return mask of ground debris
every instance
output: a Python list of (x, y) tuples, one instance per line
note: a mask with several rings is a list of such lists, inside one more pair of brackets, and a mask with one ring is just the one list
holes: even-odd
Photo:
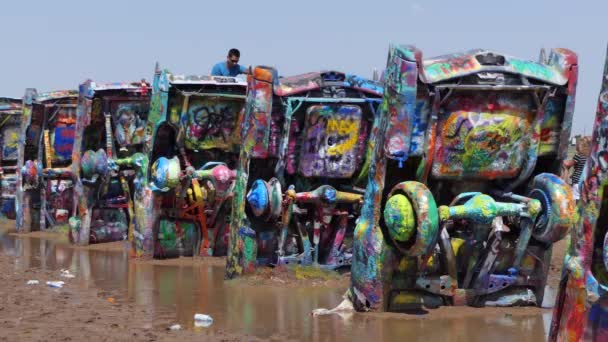
[[(98, 289), (85, 287), (75, 282), (66, 287), (52, 291), (42, 286), (23, 286), (30, 280), (52, 278), (57, 271), (47, 271), (35, 268), (14, 271), (14, 258), (0, 253), (0, 281), (3, 285), (2, 289), (11, 289), (10, 300), (2, 300), (2, 294), (0, 290), (0, 323), (2, 330), (0, 341), (171, 341), (175, 340), (184, 341), (219, 341), (223, 340), (236, 341), (257, 341), (261, 339), (242, 334), (216, 331), (208, 335), (200, 332), (182, 329), (173, 331), (166, 328), (172, 324), (167, 319), (157, 318), (151, 320), (144, 307), (123, 303), (119, 301), (112, 302), (108, 300), (108, 292), (105, 298), (98, 296)], [(49, 283), (65, 285), (63, 281), (48, 281)], [(14, 313), (23, 313), (25, 317), (17, 317)], [(65, 329), (65, 322), (70, 322), (69, 329)]]

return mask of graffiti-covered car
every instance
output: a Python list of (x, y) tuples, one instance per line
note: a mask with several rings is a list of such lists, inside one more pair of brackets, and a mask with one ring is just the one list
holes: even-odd
[(67, 90), (39, 93), (34, 89), (26, 89), (23, 104), (23, 111), (20, 129), (20, 143), (17, 149), (18, 158), (16, 201), (16, 227), (19, 232), (28, 232), (34, 230), (41, 230), (66, 225), (74, 210), (73, 193), (73, 184), (71, 174), (72, 153), (75, 131), (78, 91), (72, 90)]
[(74, 185), (74, 199), (77, 209), (69, 220), (70, 230), (70, 242), (81, 245), (117, 241), (133, 237), (137, 209), (134, 205), (133, 198), (142, 196), (148, 164), (144, 151), (146, 126), (150, 99), (149, 92), (149, 85), (143, 80), (139, 82), (124, 82), (100, 84), (88, 80), (79, 86), (78, 109), (71, 169)]
[(608, 102), (608, 51), (607, 53), (591, 143), (591, 154), (587, 159), (583, 173), (578, 184), (580, 188), (580, 200), (577, 207), (576, 224), (570, 233), (559, 290), (554, 308), (549, 341), (604, 341), (608, 339), (608, 312), (607, 308), (608, 298)]
[(567, 49), (553, 49), (548, 56), (541, 52), (540, 62), (528, 61), (485, 50), (476, 50), (424, 60), (420, 51), (413, 47), (391, 46), (384, 78), (384, 112), (372, 160), (362, 213), (355, 232), (350, 298), (358, 310), (386, 310), (395, 311), (444, 305), (540, 305), (543, 298), (552, 244), (565, 236), (573, 224), (574, 202), (570, 187), (556, 175), (566, 155), (573, 113), (577, 75), (577, 55)]
[(236, 175), (235, 168), (242, 142), (240, 129), (245, 106), (247, 83), (243, 77), (190, 76), (175, 75), (165, 70), (157, 70), (154, 78), (148, 126), (149, 138), (148, 154), (151, 165), (147, 184), (149, 188), (141, 203), (146, 212), (145, 216), (146, 224), (135, 234), (134, 249), (138, 256), (165, 258), (183, 255), (219, 256), (226, 254), (233, 183)]
[(15, 219), (15, 201), (17, 182), (18, 149), (20, 133), (20, 126), (22, 110), (22, 100), (9, 98), (0, 98), (0, 190), (1, 195), (0, 204), (0, 217), (12, 219)]
[(361, 206), (375, 133), (374, 125), (382, 93), (382, 87), (373, 81), (335, 71), (316, 72), (274, 80), (272, 70), (267, 70), (250, 77), (250, 98), (256, 98), (258, 106), (249, 106), (244, 124), (246, 135), (240, 161), (234, 200), (235, 210), (231, 225), (231, 246), (227, 266), (228, 278), (250, 271), (259, 264), (287, 265), (315, 265), (329, 270), (350, 265), (352, 234)]

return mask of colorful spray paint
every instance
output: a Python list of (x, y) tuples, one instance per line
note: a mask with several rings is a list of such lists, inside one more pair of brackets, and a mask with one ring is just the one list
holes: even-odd
[(244, 121), (245, 145), (239, 158), (238, 180), (235, 192), (231, 225), (231, 244), (227, 266), (227, 277), (232, 278), (252, 271), (259, 265), (283, 265), (296, 264), (332, 269), (349, 266), (351, 262), (351, 243), (354, 226), (359, 214), (373, 140), (374, 124), (382, 90), (378, 84), (360, 77), (333, 71), (312, 73), (279, 79), (270, 77), (274, 70), (260, 68), (249, 80), (249, 97), (253, 102), (247, 108)]
[(607, 54), (591, 143), (591, 154), (586, 163), (581, 179), (577, 185), (580, 189), (580, 200), (576, 209), (576, 223), (569, 236), (569, 242), (553, 316), (549, 338), (550, 341), (605, 341), (608, 337), (606, 303), (608, 299), (608, 198), (606, 194), (608, 187), (608, 51)]
[(20, 123), (22, 115), (22, 101), (18, 99), (4, 98), (0, 98), (0, 192), (1, 196), (0, 201), (0, 218), (15, 219), (16, 215), (15, 208), (15, 202), (17, 183), (17, 176), (18, 152), (20, 133)]
[(73, 243), (81, 245), (132, 239), (136, 231), (141, 230), (134, 228), (139, 224), (138, 217), (144, 216), (141, 206), (134, 205), (134, 198), (143, 198), (149, 161), (144, 153), (145, 134), (150, 98), (147, 90), (149, 85), (145, 82), (98, 84), (88, 80), (80, 86), (74, 148), (72, 154), (71, 172), (74, 184), (74, 201), (77, 207), (69, 221), (70, 229), (70, 239)]
[(78, 92), (70, 90), (65, 90), (43, 93), (39, 93), (34, 89), (26, 89), (22, 107), (22, 117), (19, 135), (19, 145), (17, 149), (16, 224), (17, 230), (21, 232), (50, 229), (67, 223), (68, 217), (74, 212), (73, 195), (73, 186), (70, 167), (75, 134), (76, 112)]
[(358, 310), (379, 310), (398, 311), (444, 305), (541, 305), (552, 244), (566, 235), (573, 224), (574, 203), (571, 190), (557, 175), (567, 144), (571, 123), (577, 76), (577, 58), (573, 52), (563, 49), (553, 49), (548, 59), (537, 62), (526, 61), (483, 50), (478, 50), (423, 60), (421, 51), (413, 47), (391, 45), (389, 50), (381, 112), (376, 118), (376, 136), (362, 212), (355, 230), (353, 248), (352, 283), (348, 296)]
[(145, 154), (151, 162), (150, 170), (144, 183), (142, 196), (135, 199), (134, 205), (141, 209), (142, 216), (136, 215), (137, 224), (134, 233), (133, 248), (136, 256), (164, 258), (186, 255), (199, 255), (204, 256), (225, 255), (228, 245), (229, 223), (232, 201), (232, 195), (236, 173), (235, 169), (241, 144), (241, 127), (245, 105), (247, 84), (242, 78), (202, 76), (179, 76), (157, 67), (153, 84), (149, 118), (147, 125)]

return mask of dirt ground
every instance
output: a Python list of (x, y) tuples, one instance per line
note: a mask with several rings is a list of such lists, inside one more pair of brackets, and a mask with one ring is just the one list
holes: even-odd
[[(86, 289), (77, 285), (77, 278), (73, 279), (62, 278), (59, 271), (54, 272), (35, 269), (30, 269), (23, 271), (15, 270), (9, 257), (0, 254), (0, 282), (2, 286), (0, 292), (0, 341), (170, 341), (174, 340), (187, 341), (201, 340), (212, 341), (258, 341), (257, 337), (220, 331), (212, 333), (182, 330), (174, 331), (167, 330), (174, 322), (158, 318), (151, 322), (145, 318), (146, 308), (127, 303), (117, 303), (105, 294), (93, 289)], [(46, 281), (65, 281), (63, 288), (57, 289), (47, 286)], [(27, 285), (28, 280), (39, 280), (39, 285)]]
[[(15, 270), (11, 258), (0, 254), (0, 281), (3, 285), (0, 291), (0, 341), (191, 341), (260, 341), (265, 340), (288, 341), (287, 337), (278, 334), (264, 339), (254, 336), (224, 331), (187, 330), (171, 331), (167, 329), (174, 323), (171, 319), (156, 316), (151, 322), (145, 307), (126, 302), (117, 302), (107, 293), (91, 288), (80, 287), (78, 278), (70, 279), (62, 278), (59, 271), (45, 271), (37, 269)], [(496, 316), (514, 317), (536, 315), (547, 310), (536, 308), (490, 308), (442, 307), (425, 316), (391, 313), (361, 314), (369, 319), (379, 318), (397, 319), (406, 321), (460, 318), (464, 316), (479, 317)], [(283, 282), (276, 273), (272, 276), (270, 271), (257, 275), (246, 281), (256, 281), (273, 285)], [(348, 282), (348, 274), (344, 274), (331, 279), (319, 286), (346, 286)], [(46, 281), (65, 281), (63, 288), (55, 289), (46, 285)], [(287, 286), (294, 286), (296, 272), (292, 274), (281, 274), (292, 280)], [(40, 282), (36, 285), (27, 285), (27, 281), (34, 279)], [(323, 280), (317, 279), (320, 285)]]

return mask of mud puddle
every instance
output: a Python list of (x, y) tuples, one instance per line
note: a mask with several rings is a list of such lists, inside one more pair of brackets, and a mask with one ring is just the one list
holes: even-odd
[(336, 315), (315, 317), (309, 315), (314, 308), (333, 308), (341, 302), (345, 286), (256, 286), (248, 282), (224, 281), (224, 266), (220, 263), (181, 263), (135, 262), (129, 259), (127, 249), (74, 249), (62, 242), (50, 239), (8, 235), (3, 235), (0, 239), (0, 253), (12, 256), (11, 268), (25, 270), (33, 268), (52, 271), (67, 269), (78, 276), (76, 280), (83, 287), (96, 289), (104, 297), (112, 298), (119, 305), (137, 305), (143, 307), (151, 324), (169, 321), (180, 324), (186, 329), (193, 329), (195, 312), (213, 316), (213, 325), (203, 329), (203, 333), (228, 332), (257, 336), (263, 338), (324, 341), (391, 341), (406, 338), (410, 341), (440, 340), (445, 341), (541, 341), (546, 339), (551, 316), (551, 310), (534, 308), (482, 309), (446, 307), (419, 315), (391, 314), (354, 314), (341, 317)]

